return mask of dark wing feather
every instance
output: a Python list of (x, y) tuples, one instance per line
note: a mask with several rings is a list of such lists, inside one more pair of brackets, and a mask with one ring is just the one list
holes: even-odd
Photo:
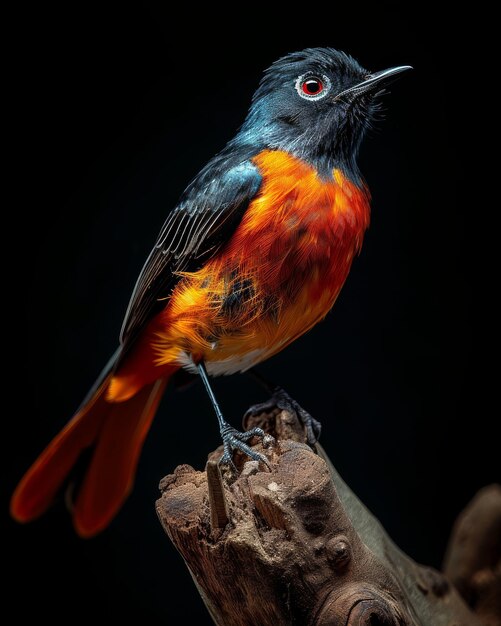
[(247, 207), (260, 188), (261, 177), (257, 169), (249, 159), (239, 159), (230, 164), (228, 158), (221, 155), (212, 160), (200, 173), (185, 191), (179, 203), (169, 215), (145, 264), (136, 283), (124, 320), (120, 337), (122, 345), (127, 348), (150, 318), (165, 305), (164, 301), (170, 294), (178, 279), (176, 272), (197, 270), (209, 258), (214, 255), (223, 243), (229, 239), (239, 223)]

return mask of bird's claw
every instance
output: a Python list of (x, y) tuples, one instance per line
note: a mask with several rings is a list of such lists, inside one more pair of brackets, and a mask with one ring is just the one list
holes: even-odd
[(260, 428), (256, 427), (242, 433), (231, 426), (227, 425), (221, 430), (221, 435), (223, 440), (224, 452), (218, 464), (227, 465), (234, 471), (237, 472), (233, 459), (233, 451), (238, 450), (253, 460), (264, 463), (269, 469), (270, 465), (268, 458), (264, 455), (251, 448), (246, 442), (254, 437), (258, 437), (262, 440), (264, 447), (268, 447), (274, 443), (274, 438), (267, 434)]
[(247, 410), (244, 417), (244, 421), (250, 417), (256, 416), (265, 413), (269, 413), (276, 409), (283, 410), (296, 415), (304, 426), (308, 443), (313, 446), (317, 442), (320, 437), (321, 431), (321, 423), (315, 419), (304, 409), (284, 390), (280, 387), (277, 387), (269, 400), (252, 406)]

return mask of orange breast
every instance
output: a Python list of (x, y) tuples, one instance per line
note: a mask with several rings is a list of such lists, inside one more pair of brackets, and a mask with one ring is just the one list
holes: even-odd
[(359, 251), (369, 220), (369, 199), (367, 190), (352, 183), (337, 169), (329, 181), (322, 180), (313, 168), (290, 155), (279, 151), (264, 151), (253, 159), (264, 180), (259, 193), (249, 206), (239, 226), (227, 244), (199, 271), (183, 274), (162, 312), (152, 319), (115, 377), (115, 400), (130, 397), (145, 384), (162, 376), (165, 370), (177, 365), (194, 369), (193, 361), (204, 360), (210, 374), (227, 374), (245, 370), (279, 351), (322, 319), (330, 310), (348, 274), (354, 255)]
[(188, 366), (190, 353), (196, 359), (204, 358), (211, 373), (229, 373), (249, 367), (275, 353), (309, 329), (326, 315), (332, 306), (348, 274), (354, 255), (359, 251), (369, 220), (369, 201), (367, 189), (355, 186), (336, 169), (330, 181), (322, 180), (313, 168), (287, 153), (276, 151), (264, 151), (253, 159), (264, 179), (260, 193), (250, 205), (240, 225), (227, 245), (199, 271), (183, 275), (160, 319), (160, 326), (155, 343), (158, 364), (177, 362)]

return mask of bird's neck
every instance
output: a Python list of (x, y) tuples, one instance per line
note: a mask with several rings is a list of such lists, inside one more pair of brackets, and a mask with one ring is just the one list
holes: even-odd
[(282, 133), (278, 132), (275, 126), (260, 126), (244, 124), (241, 130), (227, 147), (231, 149), (238, 148), (249, 152), (250, 157), (264, 150), (268, 150), (285, 152), (311, 166), (324, 181), (332, 181), (334, 171), (340, 171), (346, 179), (360, 188), (365, 188), (365, 183), (358, 167), (356, 158), (359, 149), (353, 149), (353, 144), (346, 141), (342, 137), (336, 141), (329, 136), (318, 141), (312, 146), (306, 142), (288, 141)]

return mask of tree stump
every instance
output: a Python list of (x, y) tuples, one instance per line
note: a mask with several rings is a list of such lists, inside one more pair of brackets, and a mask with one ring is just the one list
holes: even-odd
[[(276, 445), (265, 449), (256, 441), (256, 448), (268, 456), (270, 469), (236, 455), (237, 476), (217, 466), (221, 448), (211, 454), (204, 473), (183, 464), (160, 482), (161, 497), (157, 502), (157, 513), (165, 531), (183, 557), (213, 620), (219, 626), (352, 626), (356, 625), (379, 626), (501, 626), (499, 577), (501, 506), (501, 489), (493, 487), (470, 506), (460, 519), (449, 548), (446, 572), (473, 605), (469, 607), (454, 586), (439, 572), (417, 564), (396, 547), (379, 523), (343, 481), (319, 445), (315, 451), (305, 444), (305, 434), (296, 417), (284, 411), (254, 417), (245, 427), (259, 426), (276, 438)], [(463, 538), (469, 536), (466, 549)], [(480, 519), (475, 528), (470, 525)]]

